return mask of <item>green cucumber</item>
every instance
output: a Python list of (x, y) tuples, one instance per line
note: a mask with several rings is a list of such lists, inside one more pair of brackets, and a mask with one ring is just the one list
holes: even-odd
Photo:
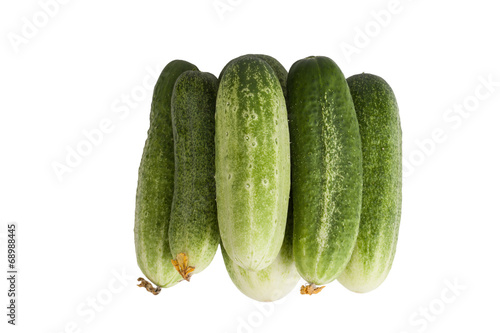
[(245, 269), (239, 266), (232, 261), (227, 254), (223, 246), (221, 248), (226, 269), (232, 281), (241, 292), (247, 296), (255, 300), (264, 302), (269, 301), (275, 301), (287, 295), (296, 285), (300, 278), (295, 267), (293, 256), (293, 229), (292, 200), (289, 200), (289, 205), (285, 237), (280, 251), (278, 255), (271, 265), (259, 271), (253, 271)]
[(254, 56), (245, 56), (234, 60), (227, 67), (220, 79), (216, 110), (216, 176), (217, 206), (220, 234), (223, 245), (229, 257), (238, 265), (244, 268), (257, 271), (263, 269), (271, 264), (279, 253), (283, 241), (286, 222), (290, 184), (290, 152), (286, 105), (280, 82), (268, 63)]
[(362, 189), (362, 164), (361, 141), (354, 107), (345, 78), (338, 66), (328, 57), (310, 57), (298, 61), (291, 66), (287, 81), (291, 144), (292, 179), (294, 231), (293, 249), (296, 266), (299, 274), (311, 285), (303, 288), (300, 292), (312, 294), (320, 291), (314, 286), (330, 283), (342, 272), (349, 260), (354, 247), (359, 227)]
[(169, 63), (162, 71), (154, 89), (150, 118), (150, 126), (139, 169), (136, 203), (134, 234), (137, 261), (140, 268), (147, 278), (158, 287), (169, 287), (180, 281), (179, 276), (171, 262), (172, 258), (169, 247), (168, 232), (174, 185), (174, 151), (171, 121), (171, 99), (173, 87), (179, 75), (188, 70), (197, 70), (197, 66), (181, 60), (176, 60)]
[(360, 228), (356, 245), (350, 261), (346, 268), (338, 280), (343, 285), (350, 290), (357, 292), (367, 292), (376, 288), (384, 281), (390, 270), (394, 258), (398, 236), (401, 213), (402, 191), (402, 134), (398, 107), (395, 96), (390, 86), (380, 77), (370, 74), (358, 74), (347, 79), (357, 115), (362, 142), (363, 162), (363, 190)]
[[(274, 301), (280, 299), (290, 292), (296, 285), (300, 277), (296, 270), (293, 258), (293, 229), (292, 202), (289, 198), (289, 205), (285, 237), (279, 253), (271, 265), (259, 271), (248, 270), (234, 263), (229, 257), (223, 246), (221, 248), (226, 269), (232, 281), (241, 292), (252, 299), (260, 301)], [(273, 70), (280, 82), (283, 92), (286, 98), (286, 88), (287, 70), (274, 58), (266, 55), (256, 54), (254, 56), (267, 62)], [(220, 76), (221, 78), (229, 64), (224, 67)]]
[(217, 220), (215, 182), (215, 112), (218, 82), (217, 78), (213, 74), (196, 71), (187, 71), (180, 75), (173, 89), (172, 104), (172, 123), (174, 140), (175, 160), (175, 181), (169, 230), (169, 240), (171, 252), (175, 259), (174, 264), (183, 278), (189, 281), (191, 274), (200, 273), (210, 264), (216, 252), (220, 240)]

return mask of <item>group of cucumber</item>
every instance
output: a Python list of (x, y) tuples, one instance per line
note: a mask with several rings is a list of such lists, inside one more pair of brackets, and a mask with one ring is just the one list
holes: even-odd
[(264, 55), (245, 55), (229, 61), (218, 78), (185, 61), (177, 60), (170, 62), (161, 73), (154, 90), (148, 135), (139, 170), (134, 231), (137, 260), (142, 271), (155, 286), (140, 277), (141, 284), (154, 294), (202, 271), (210, 264), (220, 243), (225, 266), (233, 282), (245, 295), (260, 301), (275, 301), (293, 290), (301, 276), (307, 283), (300, 290), (302, 294), (315, 294), (335, 279), (354, 292), (366, 292), (374, 289), (384, 281), (391, 267), (396, 247), (401, 211), (402, 169), (401, 143), (402, 137), (398, 107), (392, 89), (381, 77), (363, 73), (346, 79), (337, 65), (327, 57), (310, 57), (294, 62), (289, 72), (274, 58)]

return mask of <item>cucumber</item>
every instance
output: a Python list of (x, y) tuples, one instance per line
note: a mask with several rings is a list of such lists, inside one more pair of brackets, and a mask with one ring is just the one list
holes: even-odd
[(362, 189), (362, 164), (361, 141), (354, 107), (345, 78), (338, 66), (328, 57), (310, 57), (295, 62), (290, 69), (287, 82), (291, 145), (292, 179), (294, 231), (293, 248), (295, 261), (298, 272), (310, 285), (302, 287), (301, 292), (310, 294), (320, 292), (315, 286), (330, 283), (342, 272), (349, 260), (354, 247), (359, 227)]
[[(150, 118), (150, 126), (139, 169), (136, 203), (134, 234), (137, 261), (140, 268), (147, 278), (158, 287), (169, 287), (180, 281), (179, 276), (171, 262), (172, 257), (169, 248), (168, 233), (174, 182), (174, 152), (171, 122), (171, 98), (173, 86), (179, 75), (188, 70), (197, 70), (197, 66), (181, 60), (176, 60), (169, 63), (162, 71), (154, 89)], [(156, 293), (161, 289), (157, 288)]]
[[(247, 296), (255, 300), (262, 301), (274, 301), (280, 299), (290, 292), (295, 286), (300, 278), (296, 270), (293, 258), (293, 227), (292, 202), (290, 198), (285, 233), (285, 237), (279, 253), (271, 265), (259, 271), (255, 271), (244, 269), (233, 262), (229, 257), (223, 246), (221, 248), (226, 268), (231, 279), (238, 289)], [(273, 70), (280, 82), (284, 94), (286, 99), (286, 80), (288, 74), (286, 70), (275, 58), (266, 55), (256, 54), (254, 56), (267, 62)], [(228, 65), (221, 72), (221, 78)]]
[(402, 191), (402, 134), (398, 107), (395, 96), (390, 86), (380, 77), (370, 74), (358, 74), (347, 79), (357, 114), (362, 143), (363, 163), (363, 190), (360, 229), (356, 245), (351, 259), (345, 270), (339, 278), (339, 282), (350, 290), (361, 293), (370, 291), (376, 288), (384, 281), (390, 270), (394, 258), (398, 236), (401, 213)]
[(226, 269), (231, 279), (238, 289), (247, 296), (255, 300), (264, 302), (269, 301), (275, 301), (287, 295), (296, 285), (300, 278), (295, 267), (293, 256), (293, 230), (292, 201), (289, 199), (289, 205), (286, 229), (285, 230), (285, 237), (280, 251), (278, 255), (271, 265), (259, 271), (253, 271), (245, 269), (239, 266), (232, 261), (227, 254), (223, 246), (221, 248)]
[(279, 253), (283, 241), (286, 222), (290, 184), (290, 152), (286, 105), (283, 93), (278, 79), (269, 64), (255, 56), (250, 55), (233, 60), (227, 67), (220, 79), (216, 110), (216, 132), (215, 136), (216, 154), (216, 178), (217, 206), (220, 236), (224, 247), (229, 257), (238, 265), (250, 270), (260, 270), (270, 265)]
[(189, 281), (191, 275), (203, 271), (211, 262), (216, 252), (220, 240), (217, 220), (215, 182), (215, 112), (218, 82), (217, 78), (213, 74), (196, 71), (187, 71), (180, 75), (173, 89), (172, 104), (172, 121), (175, 156), (175, 174), (174, 191), (169, 229), (169, 241), (174, 265), (184, 279)]

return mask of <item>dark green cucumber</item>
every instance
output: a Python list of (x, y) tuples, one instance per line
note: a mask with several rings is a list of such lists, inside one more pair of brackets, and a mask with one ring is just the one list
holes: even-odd
[(249, 270), (260, 270), (271, 264), (279, 253), (284, 238), (290, 186), (290, 174), (289, 137), (285, 99), (278, 78), (268, 63), (254, 56), (246, 56), (233, 60), (228, 66), (221, 77), (217, 99), (216, 116), (216, 173), (217, 205), (220, 235), (226, 252), (235, 263)]
[(289, 72), (287, 81), (291, 144), (292, 184), (294, 215), (294, 258), (299, 274), (309, 283), (314, 286), (331, 282), (343, 271), (349, 260), (356, 241), (359, 225), (361, 205), (362, 181), (362, 164), (361, 141), (354, 107), (344, 75), (335, 63), (327, 57), (308, 57), (293, 64)]
[(177, 283), (181, 279), (171, 263), (172, 257), (170, 251), (168, 237), (168, 230), (174, 186), (174, 151), (171, 121), (171, 99), (173, 87), (179, 75), (188, 70), (197, 70), (196, 66), (184, 61), (176, 60), (169, 63), (162, 71), (154, 89), (150, 118), (150, 126), (139, 169), (134, 229), (136, 253), (138, 265), (149, 280), (160, 287), (168, 287)]
[(169, 231), (169, 238), (171, 253), (177, 261), (179, 271), (184, 278), (189, 281), (191, 274), (199, 273), (210, 264), (217, 250), (220, 238), (218, 228), (216, 205), (215, 174), (215, 112), (218, 82), (217, 78), (213, 74), (196, 71), (189, 71), (180, 75), (174, 87), (172, 99), (172, 120), (175, 154), (175, 182)]
[(401, 213), (402, 191), (402, 134), (398, 107), (395, 96), (390, 86), (381, 78), (375, 75), (362, 73), (347, 79), (356, 111), (362, 141), (363, 163), (363, 192), (360, 228), (356, 245), (350, 261), (343, 273), (339, 278), (339, 282), (349, 289), (356, 292), (367, 292), (376, 288), (384, 281), (390, 270), (394, 258), (398, 236)]

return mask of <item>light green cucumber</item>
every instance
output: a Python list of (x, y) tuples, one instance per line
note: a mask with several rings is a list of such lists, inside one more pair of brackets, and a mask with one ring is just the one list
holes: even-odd
[(210, 264), (216, 252), (220, 240), (217, 220), (215, 182), (215, 112), (218, 82), (217, 78), (213, 74), (196, 71), (187, 71), (180, 75), (174, 87), (172, 99), (172, 123), (174, 140), (175, 160), (175, 179), (174, 192), (169, 230), (169, 240), (171, 252), (175, 259), (175, 264), (183, 278), (189, 281), (192, 274), (200, 273)]
[(384, 281), (390, 270), (395, 254), (401, 214), (402, 190), (402, 134), (398, 107), (395, 96), (390, 86), (381, 78), (375, 75), (362, 73), (347, 79), (357, 115), (362, 142), (363, 162), (363, 191), (360, 229), (355, 248), (350, 261), (346, 268), (338, 280), (347, 288), (353, 291), (362, 293), (370, 291), (376, 288)]
[[(292, 245), (293, 237), (293, 231), (292, 202), (289, 198), (289, 205), (287, 223), (285, 231), (285, 237), (282, 246), (278, 255), (271, 265), (259, 271), (247, 270), (236, 264), (229, 257), (222, 245), (221, 248), (226, 268), (231, 279), (238, 289), (247, 296), (255, 300), (262, 301), (274, 301), (280, 299), (290, 292), (296, 285), (300, 277), (297, 273), (293, 259), (293, 249)], [(287, 71), (275, 58), (265, 55), (255, 54), (254, 56), (267, 62), (271, 67), (278, 78), (282, 87), (283, 93), (286, 94), (286, 87)], [(221, 73), (220, 78), (228, 66), (227, 64)]]
[(140, 268), (147, 278), (158, 287), (169, 287), (181, 280), (171, 262), (172, 258), (170, 251), (168, 237), (168, 230), (174, 186), (174, 151), (171, 121), (171, 99), (173, 87), (179, 75), (188, 70), (197, 70), (196, 66), (184, 61), (176, 60), (169, 63), (162, 71), (154, 89), (150, 118), (150, 126), (139, 169), (136, 203), (134, 234), (137, 261)]
[(284, 237), (290, 187), (290, 152), (286, 105), (280, 82), (269, 64), (257, 57), (249, 55), (233, 60), (224, 71), (220, 80), (216, 110), (216, 174), (217, 208), (221, 239), (228, 256), (238, 265), (250, 270), (260, 270), (270, 265), (279, 253)]
[(300, 278), (295, 267), (293, 256), (293, 227), (292, 202), (290, 199), (285, 236), (281, 249), (278, 255), (271, 265), (259, 271), (253, 271), (245, 269), (239, 266), (232, 261), (227, 254), (222, 245), (221, 248), (226, 269), (232, 281), (241, 292), (247, 296), (255, 300), (264, 302), (275, 301), (287, 295), (297, 284)]
[(358, 232), (361, 206), (362, 178), (362, 166), (361, 141), (354, 107), (345, 78), (338, 66), (328, 57), (308, 57), (293, 64), (289, 72), (287, 81), (291, 144), (292, 179), (294, 232), (293, 248), (295, 261), (298, 272), (310, 285), (302, 288), (301, 292), (310, 294), (320, 291), (315, 286), (326, 284), (332, 281), (343, 271), (349, 260), (353, 250)]

